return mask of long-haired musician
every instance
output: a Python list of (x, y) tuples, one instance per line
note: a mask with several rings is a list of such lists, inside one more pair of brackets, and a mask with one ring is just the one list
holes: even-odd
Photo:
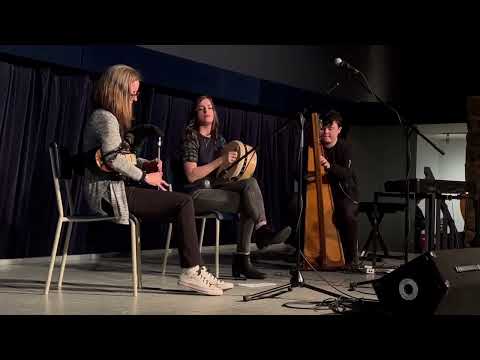
[(247, 179), (230, 182), (226, 182), (211, 188), (214, 177), (214, 173), (220, 166), (234, 163), (238, 156), (236, 152), (226, 152), (222, 155), (222, 150), (226, 142), (219, 132), (219, 121), (213, 100), (207, 96), (200, 96), (195, 103), (193, 118), (186, 130), (183, 145), (183, 156), (184, 170), (188, 183), (186, 187), (193, 197), (195, 209), (199, 213), (215, 210), (223, 212), (240, 213), (240, 238), (232, 265), (232, 276), (238, 276), (242, 274), (248, 278), (262, 279), (267, 275), (254, 268), (250, 261), (250, 244), (253, 237), (259, 248), (275, 243), (282, 243), (289, 235), (291, 230), (288, 226), (275, 234), (267, 223), (262, 193), (255, 178), (251, 177)]
[[(94, 212), (105, 215), (113, 215), (119, 218), (118, 223), (128, 224), (130, 212), (145, 221), (160, 222), (173, 218), (179, 239), (178, 246), (182, 271), (178, 284), (208, 295), (222, 295), (224, 290), (232, 288), (233, 284), (216, 279), (204, 266), (200, 255), (195, 223), (192, 197), (185, 194), (165, 191), (169, 185), (163, 180), (162, 161), (147, 161), (139, 158), (136, 163), (130, 162), (125, 154), (117, 150), (125, 146), (124, 138), (132, 123), (133, 104), (138, 100), (141, 77), (138, 71), (126, 65), (114, 65), (105, 71), (96, 84), (94, 98), (97, 108), (91, 115), (86, 127), (83, 140), (83, 152), (89, 152), (93, 149), (100, 149), (105, 162), (112, 171), (104, 172), (94, 169), (85, 169), (85, 192), (87, 203)], [(148, 188), (126, 186), (124, 182), (125, 178), (152, 186)]]

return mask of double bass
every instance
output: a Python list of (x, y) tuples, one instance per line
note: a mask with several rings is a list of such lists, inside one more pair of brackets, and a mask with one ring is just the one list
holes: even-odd
[(334, 206), (331, 188), (324, 167), (320, 165), (320, 156), (325, 156), (323, 147), (320, 141), (320, 133), (323, 125), (317, 113), (312, 113), (311, 127), (309, 136), (306, 187), (306, 198), (304, 236), (304, 254), (307, 261), (305, 265), (305, 270), (309, 267), (308, 263), (314, 267), (319, 270), (331, 270), (344, 267), (345, 261), (343, 250), (339, 233), (334, 223)]

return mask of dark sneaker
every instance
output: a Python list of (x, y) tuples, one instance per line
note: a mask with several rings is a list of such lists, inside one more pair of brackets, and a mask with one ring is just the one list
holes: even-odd
[(254, 239), (253, 239), (256, 243), (258, 249), (262, 249), (270, 245), (283, 243), (284, 241), (288, 239), (291, 233), (291, 227), (288, 226), (279, 231), (275, 233), (268, 225), (265, 225), (260, 228), (254, 232)]

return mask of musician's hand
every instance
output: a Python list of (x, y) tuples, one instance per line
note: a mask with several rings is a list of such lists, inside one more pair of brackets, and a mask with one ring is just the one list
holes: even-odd
[(330, 164), (326, 158), (322, 156), (320, 156), (320, 165), (325, 167), (326, 169), (330, 169)]
[(158, 184), (158, 189), (160, 190), (167, 191), (169, 190), (170, 184), (166, 182), (166, 181), (162, 179), (159, 185)]
[(164, 191), (168, 190), (169, 185), (166, 181), (162, 179), (163, 174), (159, 172), (154, 172), (156, 173), (151, 173), (147, 174), (145, 178), (145, 182), (150, 185), (158, 188)]
[(230, 164), (236, 161), (237, 157), (237, 152), (233, 151), (231, 151), (224, 154), (224, 164)]

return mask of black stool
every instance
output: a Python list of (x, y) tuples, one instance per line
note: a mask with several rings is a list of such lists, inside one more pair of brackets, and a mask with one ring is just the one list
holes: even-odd
[(360, 260), (364, 260), (368, 258), (368, 249), (373, 241), (373, 255), (372, 266), (375, 267), (377, 258), (377, 241), (380, 245), (384, 253), (383, 257), (390, 258), (402, 258), (401, 256), (397, 257), (389, 255), (388, 249), (379, 230), (379, 226), (382, 221), (385, 214), (388, 213), (394, 213), (398, 211), (403, 211), (405, 208), (405, 204), (393, 203), (363, 202), (359, 203), (359, 212), (363, 212), (367, 214), (369, 220), (372, 227), (368, 239), (363, 248), (360, 254)]

